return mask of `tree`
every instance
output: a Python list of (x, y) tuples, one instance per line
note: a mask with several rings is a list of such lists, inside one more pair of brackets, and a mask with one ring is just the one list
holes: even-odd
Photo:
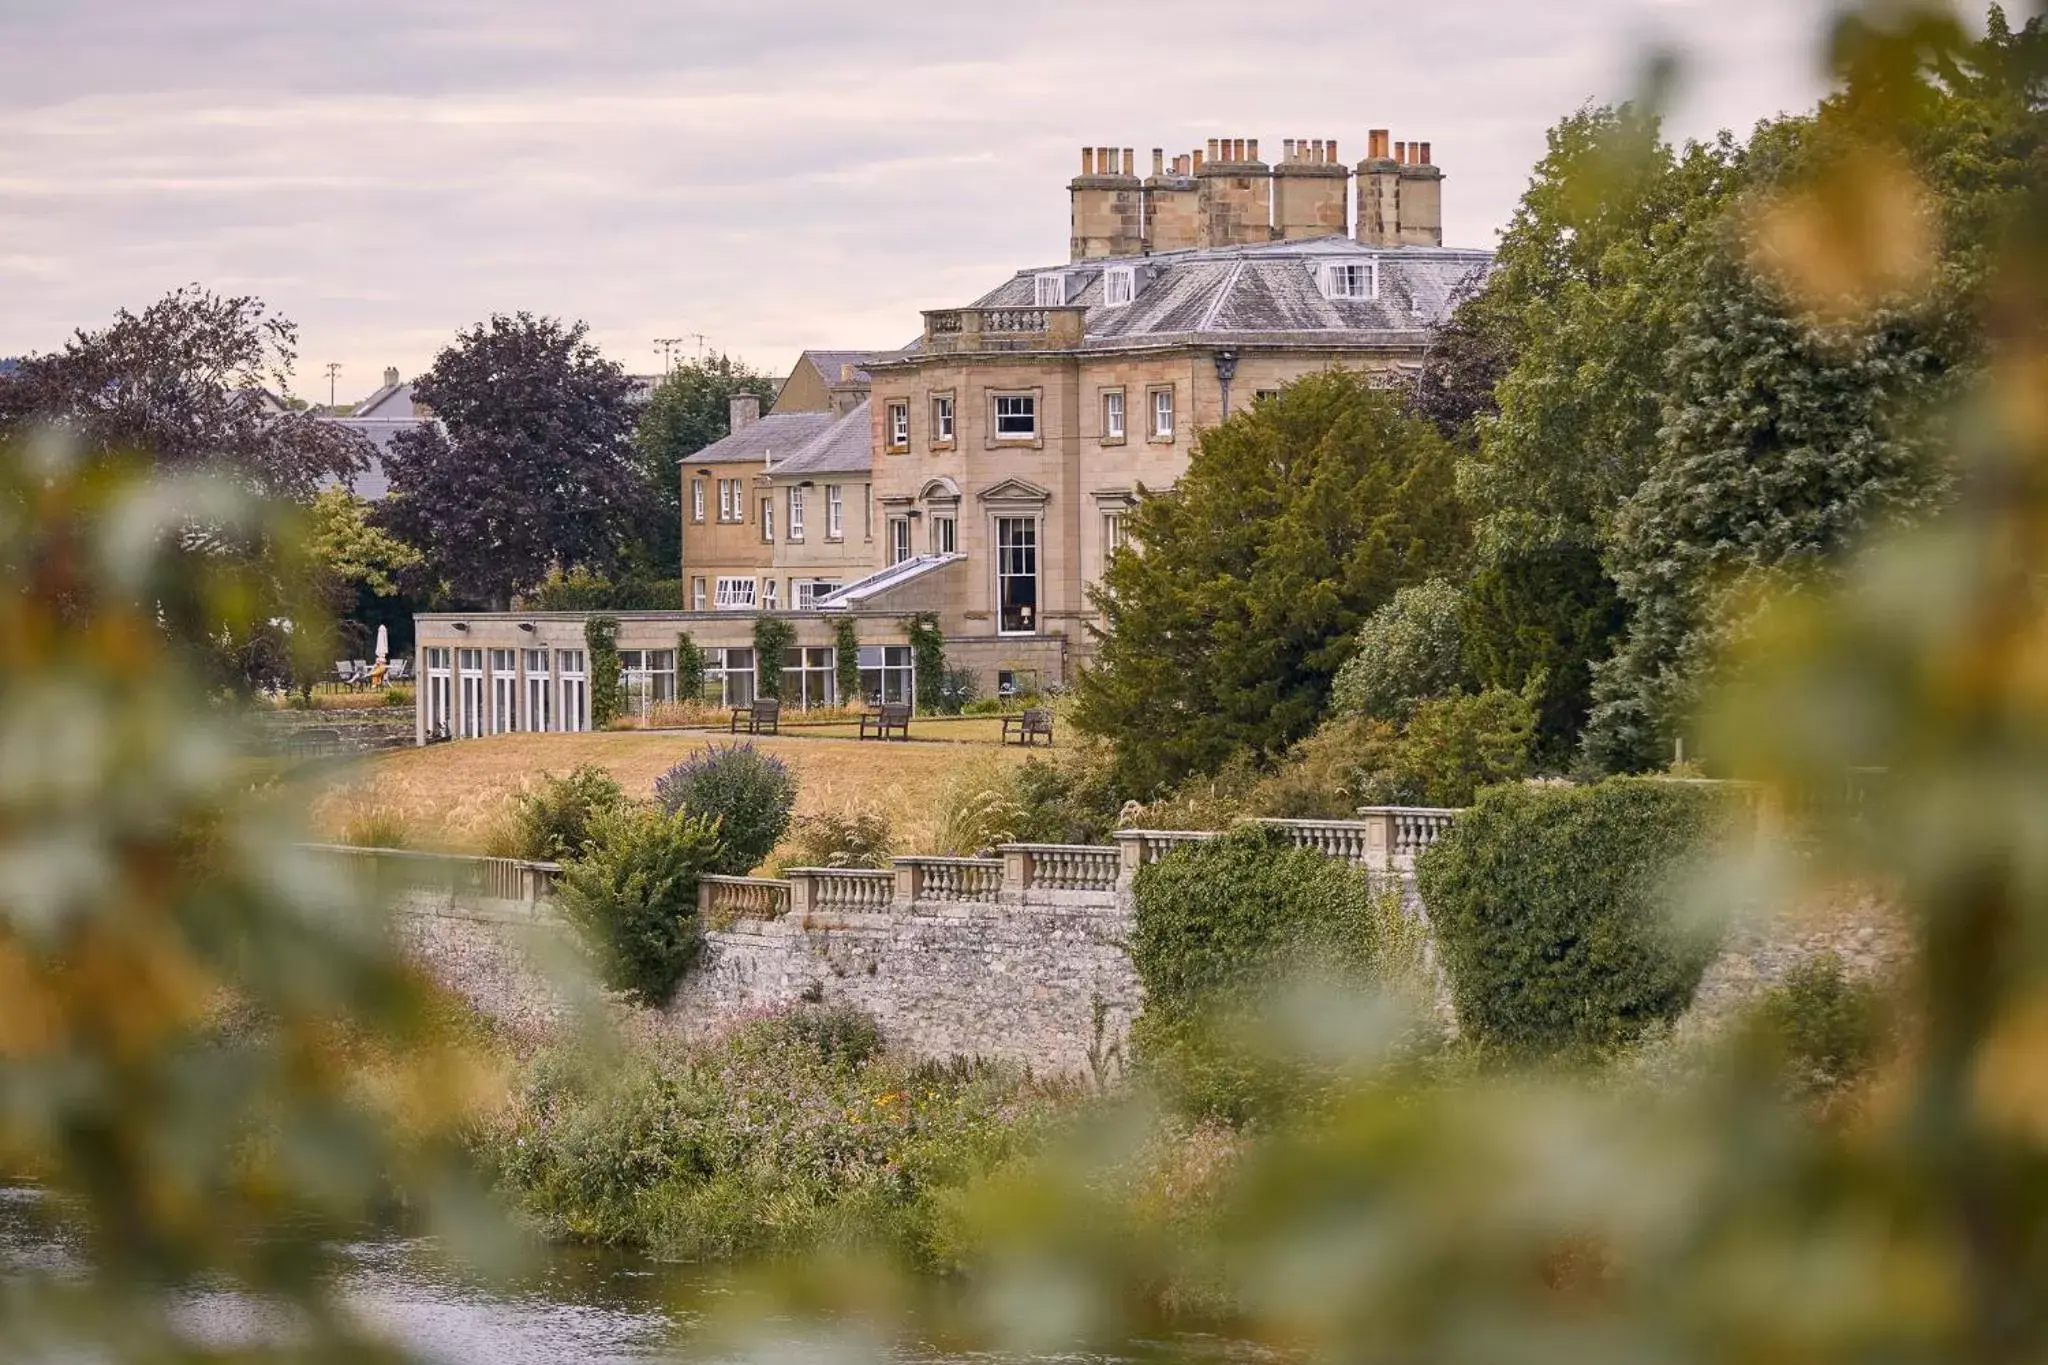
[(636, 455), (653, 495), (654, 516), (640, 548), (645, 570), (659, 577), (674, 573), (681, 562), (681, 471), (684, 460), (730, 433), (730, 398), (740, 394), (754, 394), (766, 408), (776, 398), (776, 382), (729, 356), (715, 352), (706, 358), (682, 363), (657, 386), (641, 415), (633, 438)]
[(1497, 687), (1520, 694), (1536, 684), (1537, 754), (1544, 763), (1562, 766), (1573, 757), (1591, 704), (1592, 666), (1609, 656), (1627, 621), (1626, 611), (1596, 552), (1589, 547), (1558, 545), (1511, 553), (1482, 569), (1466, 587), (1460, 599), (1461, 637), (1466, 668), (1480, 687)]
[(297, 328), (252, 296), (223, 296), (194, 284), (174, 291), (136, 315), (123, 308), (110, 326), (97, 332), (77, 331), (62, 351), (25, 358), (0, 375), (0, 436), (21, 435), (36, 425), (58, 426), (91, 454), (140, 454), (162, 473), (221, 471), (260, 495), (304, 502), (324, 483), (345, 480), (366, 466), (366, 448), (352, 432), (285, 409), (296, 354)]
[(1212, 773), (1237, 754), (1270, 759), (1313, 728), (1360, 623), (1400, 588), (1461, 565), (1467, 543), (1464, 523), (1454, 495), (1451, 451), (1433, 425), (1407, 412), (1399, 396), (1356, 374), (1332, 372), (1307, 378), (1202, 434), (1185, 477), (1173, 489), (1144, 497), (1132, 515), (1132, 535), (1144, 552), (1114, 555), (1093, 601), (1106, 620), (1098, 660), (1081, 678), (1077, 722), (1084, 731), (1115, 740), (1119, 783), (1128, 791), (1152, 793), (1194, 774)]
[(631, 379), (586, 340), (587, 327), (523, 313), (496, 316), (464, 332), (413, 385), (415, 400), (431, 410), (436, 421), (396, 437), (385, 463), (393, 491), (377, 514), (379, 522), (418, 547), (457, 597), (499, 605), (545, 578), (550, 568), (609, 570), (645, 524), (650, 492), (632, 453)]
[(1457, 691), (1465, 677), (1461, 640), (1461, 598), (1458, 589), (1446, 580), (1438, 579), (1402, 589), (1359, 628), (1355, 650), (1340, 670), (1333, 685), (1332, 706), (1337, 712), (1390, 720), (1405, 720), (1419, 701)]

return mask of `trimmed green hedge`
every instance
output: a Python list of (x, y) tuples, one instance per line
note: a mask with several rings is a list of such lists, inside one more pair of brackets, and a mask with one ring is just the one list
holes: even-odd
[(1135, 923), (1129, 952), (1145, 989), (1146, 1004), (1131, 1033), (1139, 1069), (1190, 1115), (1241, 1122), (1290, 1107), (1314, 1081), (1299, 1068), (1279, 1066), (1256, 1045), (1255, 1026), (1277, 987), (1301, 971), (1364, 982), (1378, 965), (1381, 934), (1374, 889), (1365, 872), (1315, 851), (1296, 848), (1286, 836), (1265, 827), (1245, 827), (1218, 839), (1177, 849), (1139, 871), (1133, 883)]
[(1687, 1008), (1716, 946), (1675, 929), (1663, 912), (1666, 886), (1687, 858), (1704, 848), (1729, 806), (1725, 797), (1699, 786), (1650, 779), (1618, 779), (1585, 788), (1508, 786), (1488, 790), (1418, 862), (1418, 881), (1448, 973), (1461, 1027), (1467, 1036), (1520, 1053), (1558, 1053), (1626, 1044), (1655, 1022), (1673, 1020)]
[(587, 618), (584, 632), (587, 649), (591, 729), (598, 730), (608, 729), (624, 711), (625, 699), (617, 641), (619, 623), (615, 617), (600, 615)]

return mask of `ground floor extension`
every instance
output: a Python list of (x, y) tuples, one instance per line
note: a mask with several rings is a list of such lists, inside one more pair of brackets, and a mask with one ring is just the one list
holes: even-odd
[[(765, 670), (776, 669), (784, 706), (793, 710), (915, 700), (916, 666), (905, 618), (889, 614), (789, 612), (771, 614), (791, 627), (794, 638), (779, 660), (762, 660), (755, 641), (755, 613), (713, 612), (608, 612), (618, 623), (616, 643), (626, 715), (658, 720), (658, 707), (679, 700), (677, 662), (685, 635), (704, 660), (704, 679), (698, 700), (713, 706), (742, 707), (762, 695)], [(416, 740), (473, 738), (512, 732), (576, 732), (591, 729), (592, 664), (586, 631), (591, 614), (578, 612), (426, 613), (416, 617), (417, 661)], [(1033, 692), (1069, 682), (1070, 653), (1062, 636), (947, 639), (947, 666), (973, 671), (983, 696)], [(838, 683), (838, 624), (851, 617), (859, 642), (860, 696), (841, 698)]]

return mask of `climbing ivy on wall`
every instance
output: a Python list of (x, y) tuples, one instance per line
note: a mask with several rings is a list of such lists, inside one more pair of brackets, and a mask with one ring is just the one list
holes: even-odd
[(795, 646), (795, 628), (787, 622), (776, 618), (763, 616), (757, 619), (754, 626), (754, 640), (757, 653), (757, 696), (768, 699), (781, 699), (782, 663), (785, 651)]
[(594, 615), (586, 621), (585, 638), (588, 655), (591, 725), (594, 730), (606, 729), (616, 721), (623, 710), (624, 696), (617, 642), (618, 620), (609, 615)]
[(835, 661), (838, 699), (842, 705), (852, 705), (860, 699), (859, 639), (856, 625), (851, 616), (843, 616), (835, 623)]
[(913, 653), (917, 710), (932, 714), (940, 709), (943, 701), (946, 676), (946, 661), (943, 635), (937, 614), (928, 612), (915, 615), (906, 622), (908, 637)]
[(678, 634), (676, 655), (677, 697), (679, 701), (695, 702), (702, 699), (705, 663), (703, 654), (688, 632)]

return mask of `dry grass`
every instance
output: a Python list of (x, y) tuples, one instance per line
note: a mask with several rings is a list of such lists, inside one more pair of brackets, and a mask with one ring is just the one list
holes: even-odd
[[(317, 798), (312, 814), (316, 828), (326, 837), (337, 838), (366, 801), (404, 826), (416, 846), (485, 852), (503, 827), (512, 796), (526, 781), (543, 772), (565, 773), (586, 762), (609, 770), (633, 797), (650, 797), (656, 776), (714, 740), (700, 734), (618, 732), (591, 734), (514, 734), (376, 754), (349, 768), (345, 782)], [(887, 814), (902, 850), (933, 848), (945, 816), (940, 798), (966, 756), (958, 745), (935, 743), (881, 743), (817, 737), (763, 737), (753, 742), (792, 765), (799, 779), (798, 815), (867, 809)], [(1021, 763), (1025, 751), (1014, 748), (976, 750), (976, 762)]]

